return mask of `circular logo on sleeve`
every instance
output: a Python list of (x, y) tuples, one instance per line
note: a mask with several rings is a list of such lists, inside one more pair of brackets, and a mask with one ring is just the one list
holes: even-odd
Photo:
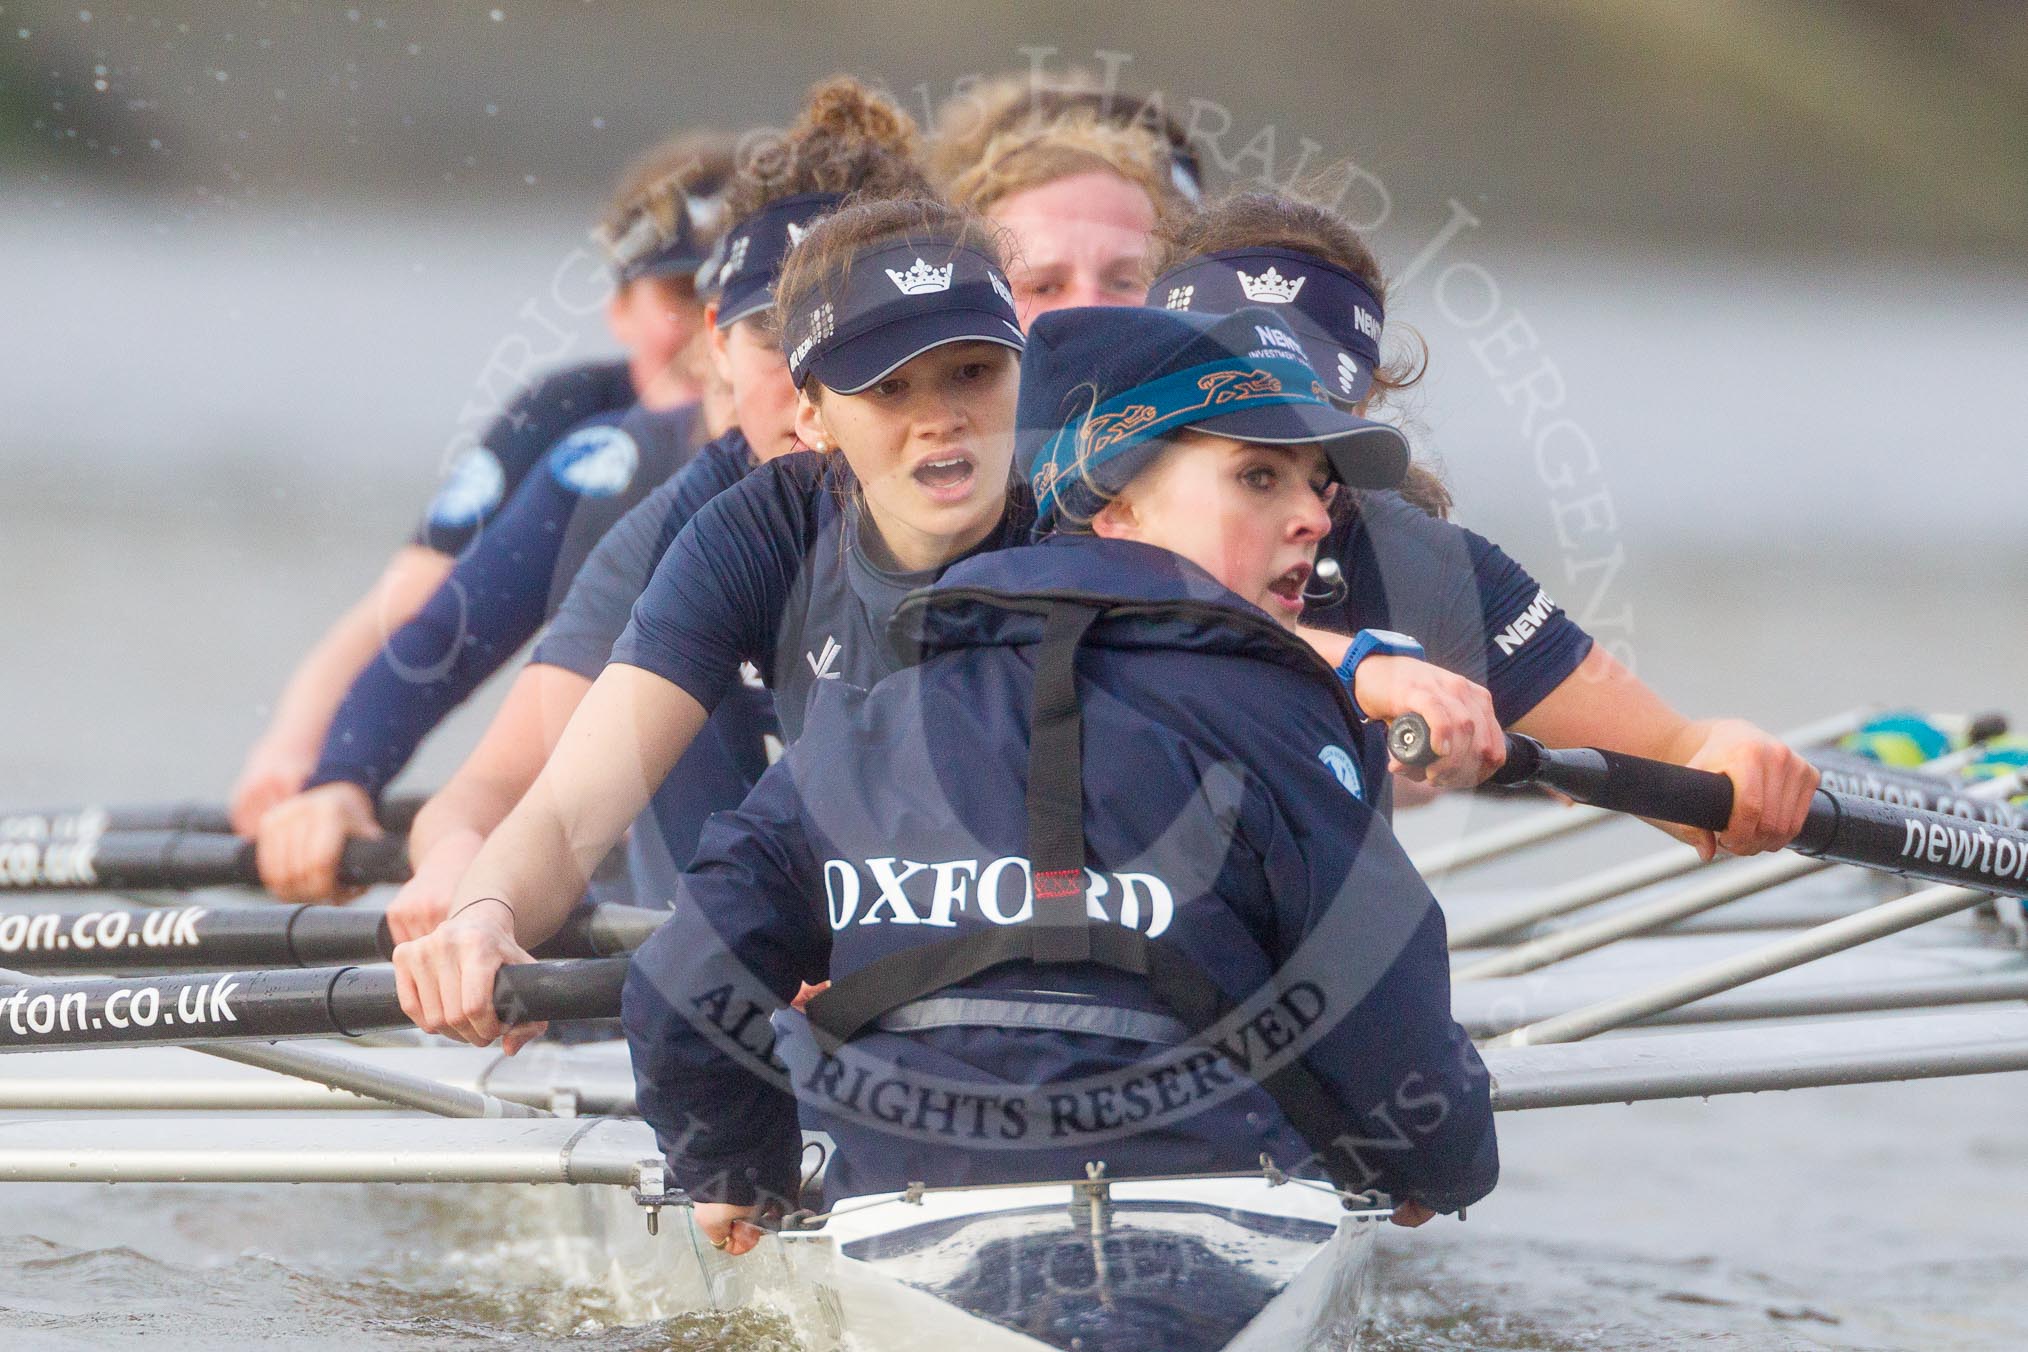
[(432, 501), (427, 518), (433, 526), (455, 528), (473, 525), (501, 502), (506, 477), (499, 460), (490, 450), (481, 446), (468, 449), (457, 458)]
[(1344, 749), (1334, 744), (1324, 746), (1318, 753), (1318, 758), (1332, 773), (1346, 790), (1356, 798), (1363, 800), (1363, 787), (1360, 773), (1356, 760)]
[(582, 429), (565, 438), (549, 455), (550, 472), (559, 484), (580, 496), (597, 498), (613, 496), (625, 490), (631, 481), (639, 462), (638, 446), (630, 435), (618, 427), (596, 426)]

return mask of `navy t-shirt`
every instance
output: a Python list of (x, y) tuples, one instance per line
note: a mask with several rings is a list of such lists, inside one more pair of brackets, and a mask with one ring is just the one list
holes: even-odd
[(596, 415), (561, 439), (457, 564), (434, 596), (386, 642), (352, 685), (336, 713), (308, 786), (342, 780), (358, 784), (377, 797), (412, 757), (420, 741), (529, 640), (561, 601), (595, 545), (623, 515), (692, 458), (701, 421), (695, 405), (667, 411), (634, 410)]
[(626, 411), (637, 399), (626, 361), (604, 360), (566, 367), (545, 374), (518, 392), (487, 428), (477, 444), (462, 452), (452, 463), (413, 534), (411, 542), (449, 556), (461, 553), (503, 504), (511, 499), (534, 464), (573, 427), (600, 414)]
[[(705, 504), (743, 479), (756, 463), (745, 437), (736, 430), (705, 447), (681, 472), (659, 485), (609, 531), (587, 559), (529, 659), (597, 679), (637, 600), (672, 541)], [(763, 773), (780, 743), (771, 697), (749, 667), (750, 676), (721, 701), (691, 747), (652, 796), (648, 812), (629, 835), (629, 881), (636, 904), (657, 904), (675, 896), (675, 875), (689, 865), (703, 821), (712, 813), (737, 806)]]
[[(676, 538), (635, 606), (630, 623), (612, 650), (612, 659), (662, 675), (711, 710), (739, 680), (741, 663), (751, 663), (775, 697), (777, 717), (788, 741), (799, 735), (810, 695), (820, 681), (837, 679), (867, 689), (901, 665), (887, 635), (888, 620), (904, 595), (935, 580), (942, 570), (901, 574), (879, 568), (868, 559), (859, 539), (861, 523), (856, 484), (843, 456), (798, 452), (770, 461), (709, 503)], [(1026, 542), (1033, 521), (1032, 505), (1018, 487), (998, 525), (970, 555)]]
[(1312, 605), (1304, 611), (1303, 623), (1343, 633), (1374, 627), (1407, 633), (1423, 643), (1428, 661), (1487, 687), (1500, 723), (1510, 727), (1577, 669), (1594, 641), (1550, 599), (1532, 576), (1494, 543), (1469, 530), (1426, 513), (1394, 492), (1360, 492), (1350, 516), (1337, 526), (1319, 549), (1317, 557), (1337, 560), (1349, 590), (1344, 600), (1331, 606)]

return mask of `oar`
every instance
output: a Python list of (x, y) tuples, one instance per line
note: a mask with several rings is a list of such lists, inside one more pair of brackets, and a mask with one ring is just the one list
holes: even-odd
[[(181, 802), (12, 810), (0, 814), (0, 840), (71, 840), (113, 832), (152, 831), (181, 831), (231, 835), (232, 829), (227, 809), (222, 803)], [(388, 832), (406, 836), (426, 796), (396, 796), (383, 801), (377, 815)]]
[[(1705, 862), (1687, 846), (1673, 846), (1625, 863), (1609, 867), (1497, 913), (1459, 924), (1450, 931), (1449, 947), (1454, 950), (1483, 946), (1548, 919), (1561, 917), (1632, 892), (1705, 869)], [(1980, 805), (2003, 798), (2010, 789), (1980, 786), (1952, 794), (1953, 806)], [(1981, 751), (1976, 744), (1927, 762), (1924, 772), (1935, 773), (1955, 768), (1977, 758)], [(1744, 891), (1725, 893), (1730, 881), (1715, 881), (1713, 895), (1742, 896)], [(1787, 874), (1756, 885), (1771, 886), (1796, 874)]]
[(1847, 753), (1826, 751), (1808, 757), (1819, 770), (1823, 787), (1836, 792), (1899, 803), (1931, 811), (1964, 817), (2017, 830), (2028, 828), (2028, 811), (2002, 798), (1972, 797), (1966, 791), (1966, 785), (1924, 771), (1890, 768), (1865, 758)]
[[(0, 916), (0, 961), (12, 969), (33, 973), (288, 967), (381, 962), (391, 958), (395, 944), (382, 911), (311, 905), (239, 907), (178, 906), (141, 911), (116, 909), (30, 915), (19, 912)], [(554, 936), (534, 951), (539, 958), (609, 957), (630, 952), (669, 917), (669, 911), (608, 904), (577, 909)]]
[(1976, 905), (1990, 895), (1980, 889), (1946, 885), (1925, 889), (1748, 952), (1715, 962), (1653, 987), (1517, 1028), (1489, 1045), (1518, 1046), (1578, 1041), (1767, 976)]
[[(193, 1043), (214, 1040), (349, 1036), (375, 1029), (409, 1026), (397, 999), (394, 970), (386, 966), (226, 972), (146, 978), (83, 978), (41, 981), (0, 993), (0, 1052)], [(494, 1007), (505, 1023), (617, 1017), (628, 959), (614, 957), (516, 965), (502, 968), (495, 981)]]
[[(1544, 809), (1513, 822), (1493, 827), (1453, 843), (1413, 852), (1412, 860), (1425, 876), (1435, 876), (1483, 863), (1503, 855), (1544, 843), (1602, 824), (1612, 818), (1608, 812), (1564, 805)], [(1781, 739), (1793, 746), (1807, 748), (1834, 741), (1863, 727), (1875, 711), (1869, 707), (1850, 710), (1786, 731)], [(2005, 731), (2005, 719), (1996, 715), (1982, 715), (1972, 721), (1973, 729), (1985, 729), (1997, 718), (1998, 730), (1982, 732), (1979, 741)], [(1512, 787), (1495, 778), (1495, 787)]]
[[(1787, 848), (1809, 857), (2018, 896), (2028, 895), (2028, 833), (1818, 788), (1803, 827)], [(1734, 786), (1724, 775), (1599, 749), (1548, 749), (1529, 737), (1508, 733), (1506, 762), (1492, 777), (1501, 783), (1538, 783), (1595, 807), (1713, 831), (1722, 831), (1731, 819)], [(1389, 732), (1389, 751), (1404, 764), (1425, 764), (1435, 758), (1426, 721), (1410, 713), (1394, 721)]]
[[(117, 831), (75, 839), (0, 842), (0, 892), (94, 891), (120, 889), (181, 889), (230, 885), (259, 886), (254, 842), (225, 834), (195, 831)], [(337, 874), (342, 884), (359, 886), (407, 881), (410, 871), (403, 837), (392, 834), (378, 840), (352, 840), (345, 843)]]

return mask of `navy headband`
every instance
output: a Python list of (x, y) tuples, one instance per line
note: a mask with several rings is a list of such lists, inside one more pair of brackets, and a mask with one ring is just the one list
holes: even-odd
[(1165, 273), (1150, 289), (1147, 303), (1169, 309), (1222, 314), (1257, 305), (1273, 307), (1304, 342), (1308, 359), (1334, 397), (1356, 403), (1369, 391), (1379, 361), (1384, 309), (1374, 290), (1354, 274), (1314, 255), (1280, 248), (1231, 249), (1203, 255)]
[(710, 282), (718, 291), (717, 325), (725, 328), (773, 305), (774, 289), (784, 260), (815, 219), (829, 213), (845, 199), (841, 193), (804, 193), (778, 200), (753, 213), (730, 229), (714, 256)]
[(917, 355), (938, 346), (959, 341), (989, 341), (1020, 351), (1024, 342), (1010, 288), (1001, 269), (985, 254), (947, 238), (901, 239), (859, 255), (837, 286), (817, 288), (784, 339), (792, 380), (800, 390), (812, 377), (840, 395), (862, 392)]

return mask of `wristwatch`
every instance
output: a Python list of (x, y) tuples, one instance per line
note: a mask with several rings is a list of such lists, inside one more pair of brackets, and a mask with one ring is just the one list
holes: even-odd
[(1426, 652), (1418, 640), (1402, 633), (1379, 629), (1363, 629), (1356, 634), (1348, 651), (1335, 670), (1360, 718), (1365, 719), (1369, 717), (1360, 707), (1354, 692), (1357, 668), (1366, 657), (1376, 654), (1409, 657), (1422, 661)]

